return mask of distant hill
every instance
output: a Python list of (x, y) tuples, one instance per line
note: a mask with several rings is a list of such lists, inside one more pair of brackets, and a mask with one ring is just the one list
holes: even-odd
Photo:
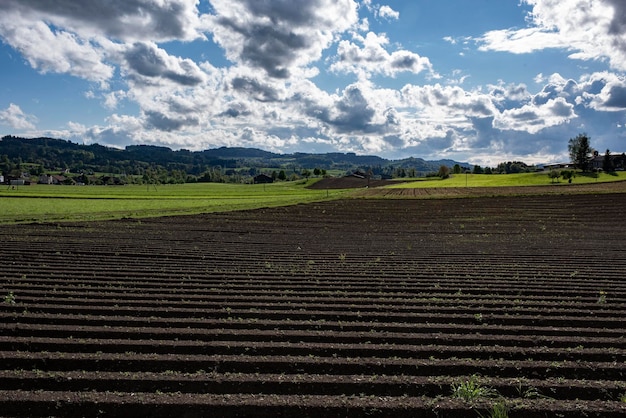
[(304, 169), (337, 170), (349, 172), (358, 170), (375, 174), (393, 176), (395, 172), (418, 175), (437, 171), (441, 165), (453, 166), (458, 164), (466, 168), (472, 168), (470, 164), (446, 160), (429, 161), (419, 158), (410, 158), (399, 160), (389, 160), (376, 156), (364, 156), (353, 153), (332, 153), (316, 154), (304, 153), (280, 154), (253, 148), (231, 147), (223, 147), (201, 151), (173, 150), (167, 147), (148, 145), (129, 145), (122, 150), (97, 144), (83, 145), (60, 139), (50, 138), (24, 138), (12, 136), (4, 136), (0, 141), (0, 169), (5, 176), (26, 167), (34, 174), (54, 171), (65, 170), (75, 173), (92, 172), (123, 173), (129, 175), (144, 175), (146, 170), (167, 171), (177, 170), (178, 175), (199, 176), (218, 167), (221, 171), (238, 172), (245, 170), (251, 175), (263, 171), (281, 169), (293, 173), (298, 173)]

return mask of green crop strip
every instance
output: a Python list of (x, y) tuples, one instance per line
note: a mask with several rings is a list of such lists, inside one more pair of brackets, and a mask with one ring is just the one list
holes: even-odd
[(41, 222), (114, 219), (127, 217), (136, 218), (183, 214), (193, 214), (281, 206), (332, 199), (345, 195), (347, 191), (337, 190), (312, 190), (306, 188), (307, 182), (288, 182), (262, 185), (203, 183), (197, 184), (146, 186), (135, 185), (117, 186), (58, 186), (44, 185), (22, 186), (18, 188), (3, 188), (0, 192), (0, 223)]
[[(540, 172), (536, 173), (502, 174), (461, 174), (451, 175), (449, 179), (429, 178), (420, 179), (415, 181), (399, 183), (389, 187), (398, 188), (423, 188), (446, 187), (499, 187), (522, 186), (548, 186), (557, 184), (565, 186), (571, 183), (562, 179), (557, 183), (553, 183), (549, 177), (547, 172)], [(571, 184), (587, 184), (599, 182), (605, 182), (622, 181), (626, 180), (626, 172), (611, 173), (613, 174), (600, 173), (596, 175), (595, 173), (587, 174), (577, 173)]]

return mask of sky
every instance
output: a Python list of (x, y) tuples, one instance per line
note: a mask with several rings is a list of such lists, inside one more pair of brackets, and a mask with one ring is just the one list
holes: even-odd
[(412, 157), (431, 159), (447, 158), (486, 166), (514, 160), (529, 163), (568, 162), (567, 140), (585, 132), (591, 139), (591, 146), (600, 152), (626, 152), (626, 2), (622, 0), (63, 0), (0, 0), (0, 135), (62, 138), (73, 142), (121, 147), (140, 143), (194, 151), (225, 146), (253, 147), (280, 153), (307, 152), (350, 152), (393, 159)]

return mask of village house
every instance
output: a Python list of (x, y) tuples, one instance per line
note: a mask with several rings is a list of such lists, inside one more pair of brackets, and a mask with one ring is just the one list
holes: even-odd
[(44, 175), (46, 174), (39, 176), (38, 183), (41, 184), (48, 184), (53, 185), (66, 184), (67, 180), (66, 176), (60, 175)]
[(253, 178), (254, 184), (260, 184), (273, 183), (273, 178), (265, 174), (259, 174)]
[[(611, 164), (614, 170), (618, 171), (622, 171), (626, 169), (626, 153), (617, 154), (611, 153), (610, 158)], [(604, 166), (605, 155), (595, 152), (593, 156), (590, 161), (590, 168), (594, 170), (602, 170)]]

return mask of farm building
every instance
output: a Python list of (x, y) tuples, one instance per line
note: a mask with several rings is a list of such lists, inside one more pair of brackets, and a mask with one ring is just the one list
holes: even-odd
[(265, 174), (260, 174), (256, 176), (253, 178), (254, 184), (258, 184), (273, 183), (273, 178)]
[[(622, 170), (626, 169), (626, 153), (619, 154), (610, 154), (610, 159), (612, 167), (617, 170)], [(596, 152), (590, 161), (591, 168), (595, 170), (599, 169), (603, 169), (605, 156)]]
[(544, 170), (548, 170), (563, 169), (572, 168), (574, 167), (570, 164), (572, 163), (555, 163), (551, 164), (546, 164), (542, 166)]

